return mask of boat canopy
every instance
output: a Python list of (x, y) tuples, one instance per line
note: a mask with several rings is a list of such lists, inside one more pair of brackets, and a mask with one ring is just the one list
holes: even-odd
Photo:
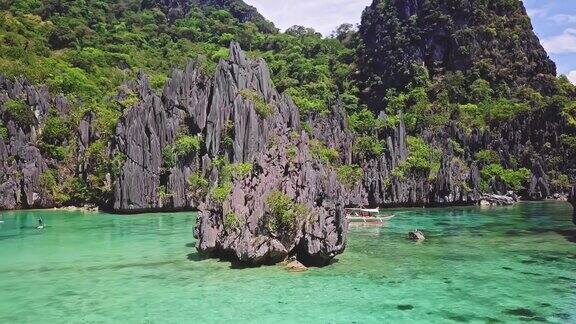
[(346, 208), (346, 211), (351, 212), (361, 212), (375, 214), (379, 213), (379, 208), (372, 209), (356, 208)]

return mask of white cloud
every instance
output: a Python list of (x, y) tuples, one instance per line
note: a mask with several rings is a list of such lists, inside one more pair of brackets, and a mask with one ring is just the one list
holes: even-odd
[(567, 74), (568, 79), (574, 84), (576, 85), (576, 70), (572, 71)]
[(336, 27), (343, 23), (359, 23), (363, 11), (373, 0), (287, 0), (283, 1), (273, 0), (245, 0), (245, 2), (255, 7), (268, 19), (274, 22), (278, 28), (283, 30), (294, 25), (301, 25), (307, 27), (311, 27), (326, 36), (330, 34)]
[(548, 53), (557, 54), (576, 53), (576, 29), (570, 28), (564, 31), (561, 35), (553, 36), (542, 40), (542, 44)]
[(548, 14), (549, 10), (546, 8), (528, 8), (527, 11), (527, 13), (532, 19), (537, 18), (543, 18), (548, 16)]
[(576, 23), (576, 15), (561, 14), (557, 14), (547, 18), (557, 23), (558, 24), (571, 24)]

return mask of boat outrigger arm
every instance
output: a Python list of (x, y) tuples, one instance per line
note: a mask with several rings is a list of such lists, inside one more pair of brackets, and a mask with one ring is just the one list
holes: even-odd
[(379, 215), (380, 211), (379, 208), (372, 209), (358, 208), (347, 208), (346, 211), (348, 220), (352, 222), (363, 222), (367, 223), (372, 222), (383, 222), (390, 219), (394, 217), (394, 215)]

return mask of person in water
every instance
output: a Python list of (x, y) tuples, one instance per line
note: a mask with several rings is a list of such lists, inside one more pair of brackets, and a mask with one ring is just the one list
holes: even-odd
[(42, 218), (40, 217), (38, 220), (38, 227), (36, 228), (43, 229), (44, 227), (44, 223)]

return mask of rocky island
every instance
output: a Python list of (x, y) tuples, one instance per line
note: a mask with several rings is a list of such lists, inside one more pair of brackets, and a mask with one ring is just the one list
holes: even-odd
[[(576, 170), (576, 88), (563, 76), (557, 78), (555, 65), (540, 44), (521, 1), (462, 2), (449, 8), (436, 1), (376, 0), (365, 11), (358, 31), (345, 24), (329, 39), (298, 25), (282, 34), (253, 8), (240, 1), (183, 1), (153, 1), (127, 8), (119, 6), (93, 10), (121, 10), (117, 18), (102, 17), (102, 23), (129, 25), (140, 34), (128, 37), (119, 25), (116, 37), (124, 39), (132, 54), (139, 53), (148, 59), (139, 62), (118, 47), (106, 46), (107, 35), (98, 36), (96, 24), (90, 25), (94, 34), (69, 33), (65, 22), (39, 36), (31, 53), (46, 70), (56, 60), (60, 69), (34, 74), (16, 54), (2, 61), (0, 83), (0, 209), (21, 209), (93, 204), (117, 213), (199, 210), (194, 233), (200, 253), (255, 265), (276, 263), (292, 257), (307, 265), (325, 265), (346, 247), (348, 225), (343, 209), (355, 206), (393, 207), (470, 205), (504, 196), (511, 193), (529, 201), (549, 198), (558, 193), (569, 195), (574, 206)], [(74, 10), (46, 6), (37, 14), (47, 20)], [(215, 39), (210, 26), (233, 32)], [(165, 64), (152, 57), (165, 54), (172, 67), (169, 74)], [(28, 46), (15, 30), (13, 37), (22, 47)], [(33, 23), (15, 13), (11, 19)], [(132, 16), (142, 13), (140, 21)], [(147, 47), (139, 47), (145, 38)]]

